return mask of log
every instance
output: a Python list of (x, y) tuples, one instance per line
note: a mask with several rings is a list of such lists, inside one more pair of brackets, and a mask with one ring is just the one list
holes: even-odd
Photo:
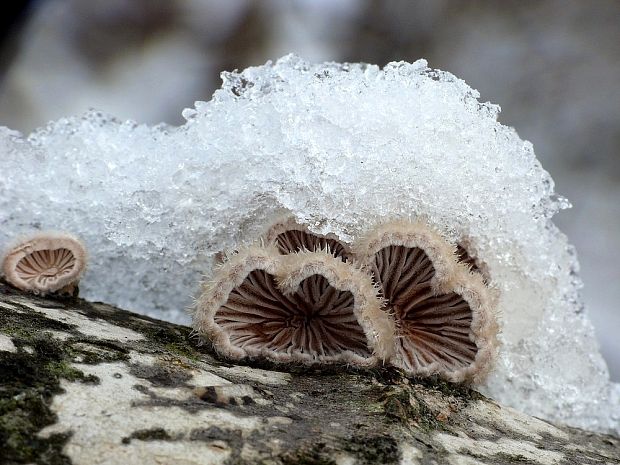
[(83, 464), (262, 464), (266, 465), (439, 464), (573, 464), (620, 463), (620, 439), (614, 436), (554, 425), (503, 406), (466, 387), (432, 379), (410, 379), (397, 369), (385, 367), (363, 371), (344, 366), (327, 368), (281, 367), (265, 363), (232, 364), (217, 358), (207, 346), (201, 346), (189, 328), (146, 317), (107, 305), (78, 299), (42, 298), (21, 293), (0, 282), (0, 463)]

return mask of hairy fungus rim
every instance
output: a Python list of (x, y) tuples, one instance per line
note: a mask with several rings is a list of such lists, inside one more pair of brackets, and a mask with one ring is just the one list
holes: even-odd
[[(19, 289), (43, 295), (60, 291), (65, 288), (75, 286), (81, 278), (86, 268), (87, 258), (87, 251), (82, 242), (76, 237), (68, 233), (49, 231), (35, 234), (21, 238), (8, 248), (4, 256), (2, 266), (2, 273), (8, 282)], [(40, 286), (35, 283), (30, 283), (22, 279), (16, 269), (21, 260), (34, 253), (45, 250), (57, 250), (64, 249), (70, 250), (75, 262), (70, 272), (63, 276), (56, 278), (52, 286)]]
[[(277, 244), (278, 236), (288, 231), (300, 231), (313, 236), (319, 239), (323, 239), (336, 242), (343, 249), (343, 253), (341, 255), (342, 259), (346, 261), (351, 255), (351, 250), (350, 245), (343, 241), (334, 233), (322, 234), (316, 233), (310, 230), (308, 226), (300, 223), (293, 216), (285, 216), (275, 221), (269, 226), (264, 234), (264, 239), (267, 244)], [(306, 251), (314, 252), (317, 250), (307, 250), (302, 250), (290, 252), (288, 253), (294, 253)], [(334, 250), (328, 251), (334, 256)], [(277, 245), (276, 246), (281, 254), (286, 255), (280, 251)]]
[(228, 297), (235, 287), (240, 286), (249, 274), (255, 270), (263, 270), (275, 277), (279, 263), (279, 256), (273, 248), (265, 248), (257, 246), (249, 246), (228, 257), (227, 261), (219, 265), (219, 269), (211, 280), (203, 282), (201, 294), (192, 309), (193, 317), (193, 327), (201, 334), (207, 336), (216, 351), (225, 357), (235, 360), (241, 360), (249, 355), (246, 350), (232, 344), (227, 334), (215, 321), (216, 312), (227, 302)]
[[(471, 337), (477, 348), (476, 354), (471, 364), (456, 370), (446, 369), (435, 362), (415, 371), (405, 370), (414, 375), (425, 376), (436, 374), (452, 382), (460, 382), (467, 381), (478, 382), (482, 381), (491, 368), (497, 351), (498, 343), (497, 337), (498, 327), (494, 307), (494, 297), (485, 284), (480, 273), (471, 272), (466, 264), (459, 263), (455, 253), (456, 249), (437, 232), (422, 222), (413, 223), (401, 220), (382, 223), (352, 244), (354, 257), (366, 267), (370, 267), (376, 253), (386, 247), (395, 245), (421, 249), (429, 258), (436, 272), (430, 282), (434, 295), (446, 294), (454, 292), (463, 298), (469, 306), (472, 314)], [(395, 365), (400, 366), (399, 362), (395, 355), (392, 360)]]
[(477, 254), (472, 254), (471, 251), (476, 249), (469, 238), (465, 237), (458, 241), (456, 247), (456, 257), (458, 262), (463, 264), (472, 272), (480, 274), (483, 278), (484, 283), (488, 286), (490, 286), (491, 278), (487, 264), (482, 260), (481, 260)]
[(476, 355), (472, 364), (455, 373), (451, 381), (458, 382), (463, 381), (482, 382), (493, 367), (499, 347), (498, 335), (499, 331), (496, 308), (496, 295), (487, 287), (482, 274), (470, 271), (468, 267), (459, 263), (452, 281), (453, 290), (468, 302), (472, 311), (472, 321), (471, 328), (473, 335), (473, 341), (478, 348)]
[[(203, 285), (203, 291), (193, 309), (193, 326), (201, 334), (205, 335), (221, 355), (234, 360), (240, 360), (246, 358), (264, 358), (272, 361), (285, 363), (298, 362), (305, 364), (326, 363), (349, 363), (357, 366), (368, 367), (376, 365), (379, 360), (387, 360), (392, 354), (393, 324), (389, 317), (381, 310), (381, 302), (377, 296), (377, 291), (368, 275), (334, 257), (326, 251), (296, 253), (287, 255), (279, 255), (273, 246), (267, 247), (251, 246), (241, 250), (220, 267), (214, 278)], [(218, 310), (225, 305), (232, 291), (243, 283), (247, 276), (253, 271), (261, 269), (273, 276), (278, 288), (283, 295), (294, 293), (303, 280), (313, 275), (321, 275), (337, 290), (350, 292), (354, 299), (353, 313), (365, 337), (370, 356), (365, 357), (352, 351), (344, 351), (337, 355), (319, 355), (297, 352), (278, 352), (271, 349), (242, 348), (231, 343), (229, 334), (214, 320)]]
[(354, 258), (367, 268), (377, 252), (386, 247), (394, 245), (398, 246), (415, 247), (422, 249), (432, 262), (435, 269), (435, 275), (432, 279), (433, 287), (439, 291), (450, 287), (450, 277), (455, 271), (457, 264), (454, 258), (455, 248), (445, 240), (440, 234), (421, 222), (413, 223), (401, 220), (385, 222), (371, 230), (354, 242), (352, 247)]

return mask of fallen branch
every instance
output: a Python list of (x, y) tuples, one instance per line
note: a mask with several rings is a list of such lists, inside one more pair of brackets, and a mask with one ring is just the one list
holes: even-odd
[(451, 463), (457, 464), (504, 463), (558, 464), (565, 463), (620, 463), (620, 440), (616, 437), (553, 425), (502, 406), (468, 388), (436, 380), (414, 381), (395, 368), (356, 372), (346, 367), (310, 370), (300, 367), (287, 372), (268, 365), (233, 365), (217, 359), (191, 337), (189, 328), (141, 316), (103, 304), (73, 299), (64, 300), (44, 299), (22, 294), (0, 282), (0, 463), (98, 464), (169, 463), (182, 464), (406, 464)]

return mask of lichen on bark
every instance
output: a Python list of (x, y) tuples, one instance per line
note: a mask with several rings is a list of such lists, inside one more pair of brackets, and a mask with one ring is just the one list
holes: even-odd
[(141, 316), (102, 304), (75, 299), (53, 300), (26, 295), (0, 283), (0, 332), (11, 340), (10, 350), (0, 350), (0, 463), (86, 464), (145, 463), (151, 460), (203, 464), (311, 464), (544, 463), (620, 463), (620, 440), (612, 436), (559, 427), (500, 406), (470, 388), (433, 378), (422, 380), (408, 377), (397, 368), (352, 369), (344, 365), (325, 368), (292, 367), (286, 371), (270, 362), (233, 364), (218, 359), (191, 337), (191, 329)]

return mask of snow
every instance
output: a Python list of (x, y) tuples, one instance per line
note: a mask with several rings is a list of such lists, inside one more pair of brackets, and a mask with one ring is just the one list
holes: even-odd
[(188, 122), (179, 127), (151, 126), (121, 121), (94, 111), (84, 116), (62, 119), (25, 137), (5, 128), (0, 134), (0, 245), (7, 245), (20, 234), (42, 229), (67, 230), (85, 239), (92, 261), (80, 287), (83, 297), (104, 301), (176, 322), (189, 322), (184, 309), (190, 305), (202, 274), (210, 271), (215, 253), (254, 240), (273, 218), (289, 211), (320, 233), (334, 232), (349, 241), (375, 223), (388, 218), (425, 218), (452, 240), (469, 243), (469, 252), (486, 264), (494, 286), (499, 289), (503, 347), (500, 361), (483, 390), (497, 400), (537, 416), (591, 429), (620, 431), (620, 389), (610, 380), (579, 294), (581, 283), (574, 249), (551, 221), (552, 215), (571, 204), (554, 193), (553, 181), (537, 160), (530, 142), (521, 140), (514, 129), (497, 123), (498, 106), (477, 101), (478, 93), (452, 74), (429, 69), (425, 61), (390, 63), (383, 69), (371, 65), (309, 64), (291, 54), (274, 63), (222, 75), (225, 82), (209, 102), (200, 102), (182, 113)]

